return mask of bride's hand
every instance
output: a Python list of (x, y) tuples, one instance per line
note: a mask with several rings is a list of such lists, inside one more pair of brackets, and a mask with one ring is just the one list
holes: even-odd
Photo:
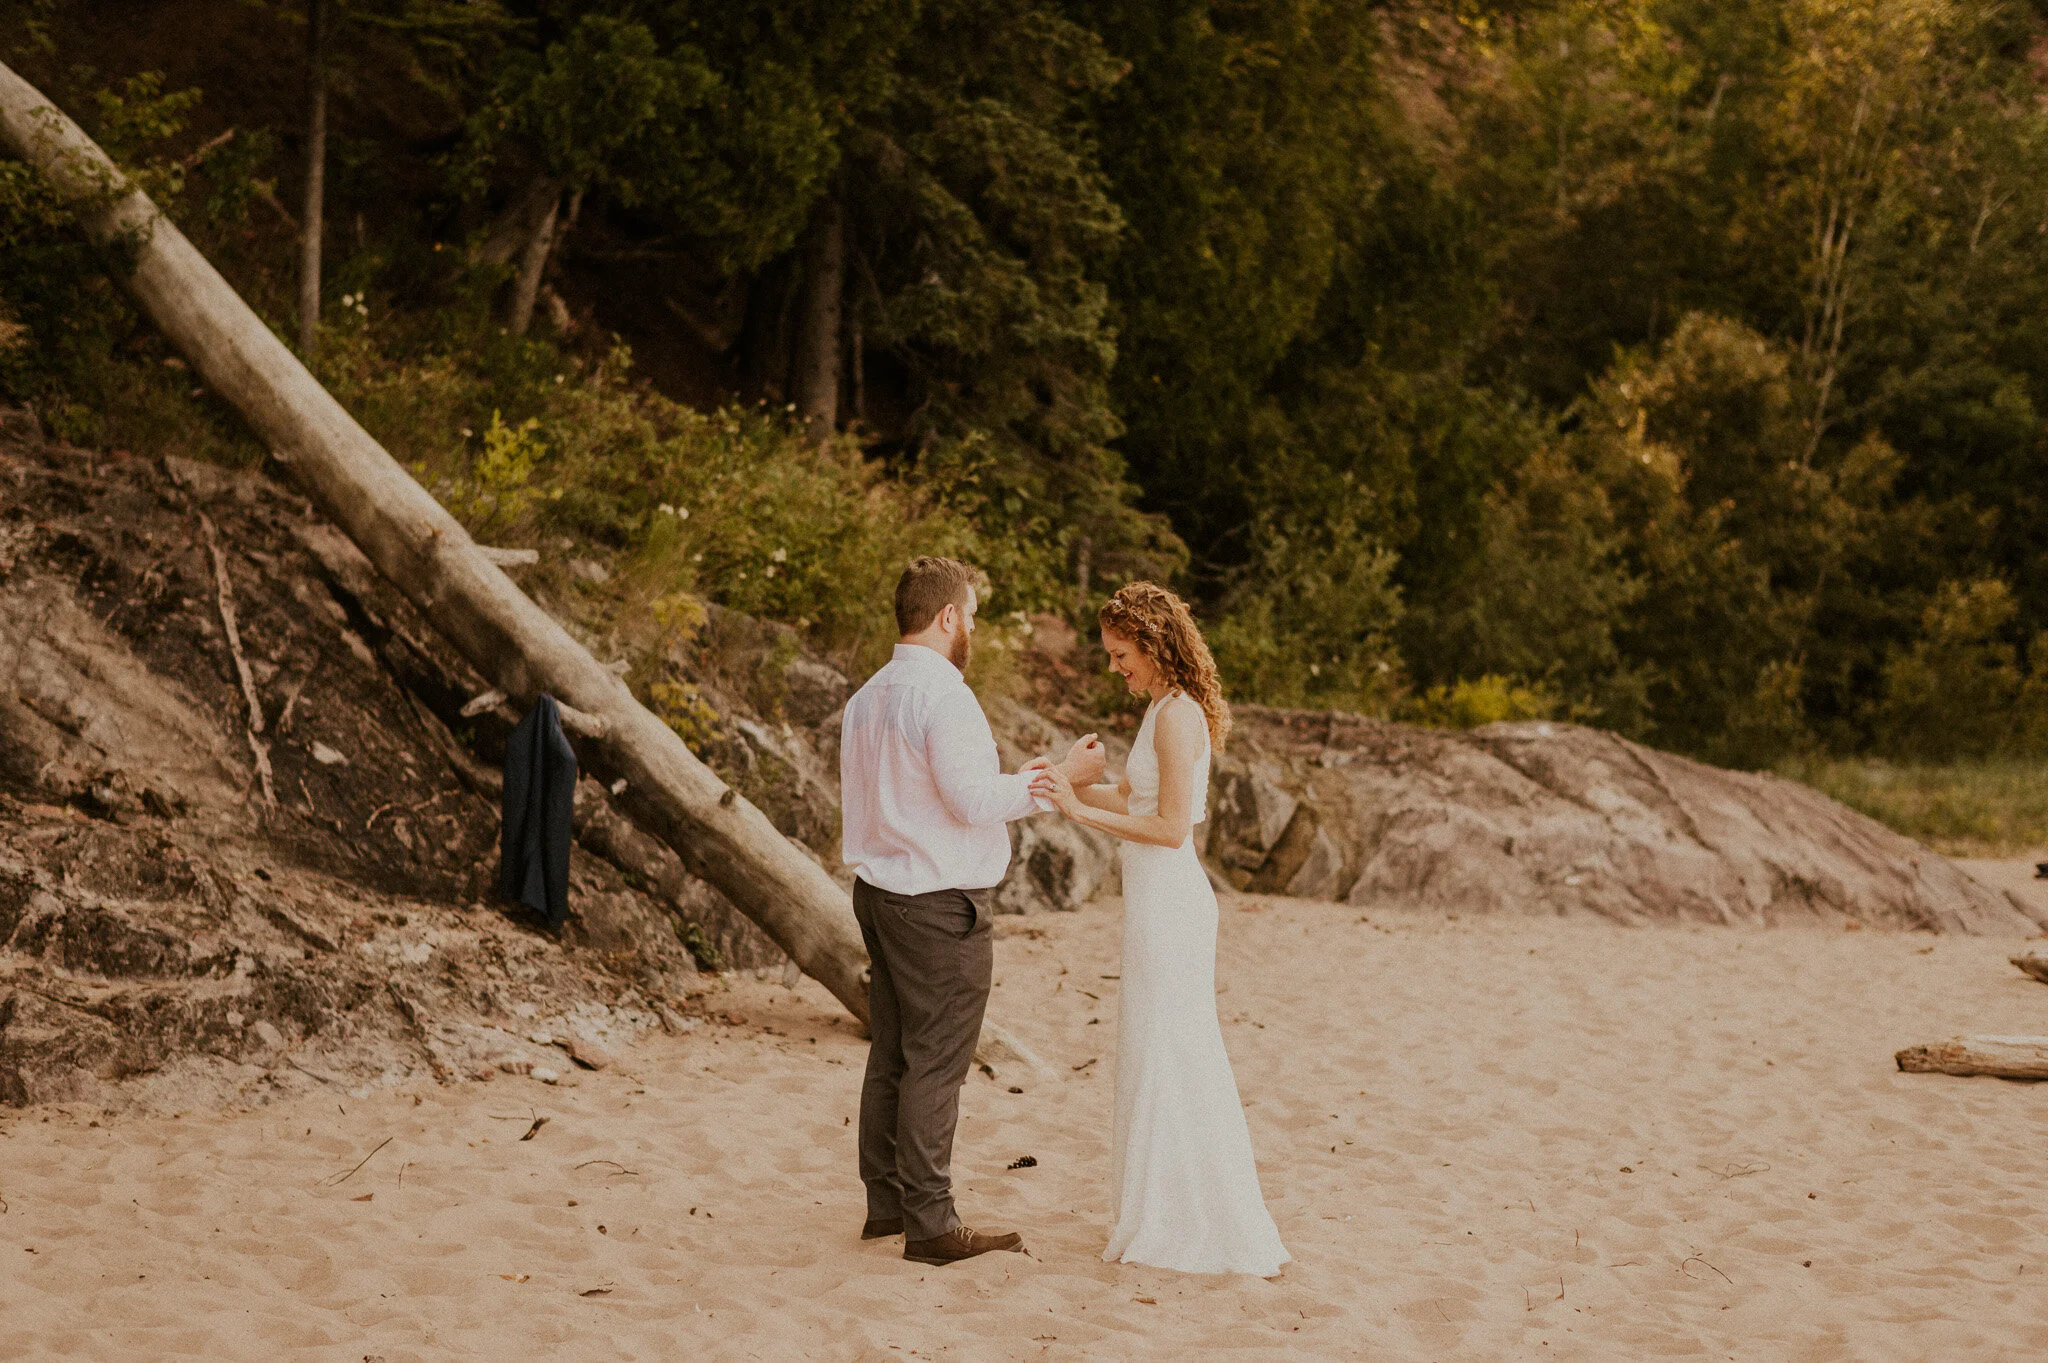
[(1051, 765), (1034, 772), (1031, 788), (1033, 794), (1046, 800), (1065, 816), (1071, 818), (1081, 803), (1072, 783), (1066, 772), (1056, 765)]

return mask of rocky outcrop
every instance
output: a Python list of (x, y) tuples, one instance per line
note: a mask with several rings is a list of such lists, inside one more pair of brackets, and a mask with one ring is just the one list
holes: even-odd
[[(1056, 814), (1042, 813), (1010, 824), (1012, 851), (1010, 871), (993, 898), (997, 912), (1012, 914), (1078, 910), (1098, 896), (1121, 889), (1115, 840), (1107, 835), (1070, 823)], [(1003, 698), (989, 708), (1004, 768), (1011, 771), (1038, 754), (1062, 757), (1078, 736), (1014, 700)], [(1121, 769), (1129, 744), (1113, 734), (1102, 734), (1113, 772)]]
[(2042, 926), (2027, 906), (1970, 878), (1943, 857), (1798, 783), (1771, 776), (1722, 770), (1576, 725), (1546, 722), (1499, 724), (1464, 733), (1419, 729), (1345, 715), (1241, 707), (1229, 755), (1217, 765), (1207, 852), (1231, 882), (1247, 890), (1343, 900), (1357, 906), (1464, 912), (1591, 912), (1630, 923), (1677, 920), (1756, 925), (1846, 919), (1887, 927), (1987, 933), (2032, 933)]

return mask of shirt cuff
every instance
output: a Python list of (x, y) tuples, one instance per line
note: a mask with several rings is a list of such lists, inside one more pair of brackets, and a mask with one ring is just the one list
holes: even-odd
[(1030, 790), (1031, 773), (1019, 772), (1001, 775), (997, 780), (1014, 785), (1013, 798), (1002, 817), (1005, 824), (1039, 811)]

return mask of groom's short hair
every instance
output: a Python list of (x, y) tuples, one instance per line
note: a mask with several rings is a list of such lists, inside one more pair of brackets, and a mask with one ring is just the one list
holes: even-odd
[(947, 605), (956, 605), (965, 610), (969, 590), (979, 586), (983, 574), (973, 566), (951, 558), (928, 556), (913, 560), (900, 577), (895, 591), (894, 606), (900, 635), (917, 634), (928, 628)]

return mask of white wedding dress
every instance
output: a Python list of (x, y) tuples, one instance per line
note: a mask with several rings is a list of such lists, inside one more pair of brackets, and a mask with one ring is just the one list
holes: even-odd
[[(1122, 841), (1124, 916), (1115, 1085), (1112, 1202), (1116, 1220), (1104, 1258), (1186, 1272), (1273, 1275), (1290, 1257), (1263, 1202), (1248, 1129), (1219, 1024), (1215, 995), (1218, 906), (1191, 837), (1176, 849)], [(1195, 704), (1177, 695), (1150, 706), (1128, 759), (1129, 813), (1150, 816), (1158, 810), (1159, 769), (1154, 742), (1154, 722), (1162, 704)], [(1210, 753), (1206, 734), (1195, 778), (1195, 823), (1204, 820)]]

